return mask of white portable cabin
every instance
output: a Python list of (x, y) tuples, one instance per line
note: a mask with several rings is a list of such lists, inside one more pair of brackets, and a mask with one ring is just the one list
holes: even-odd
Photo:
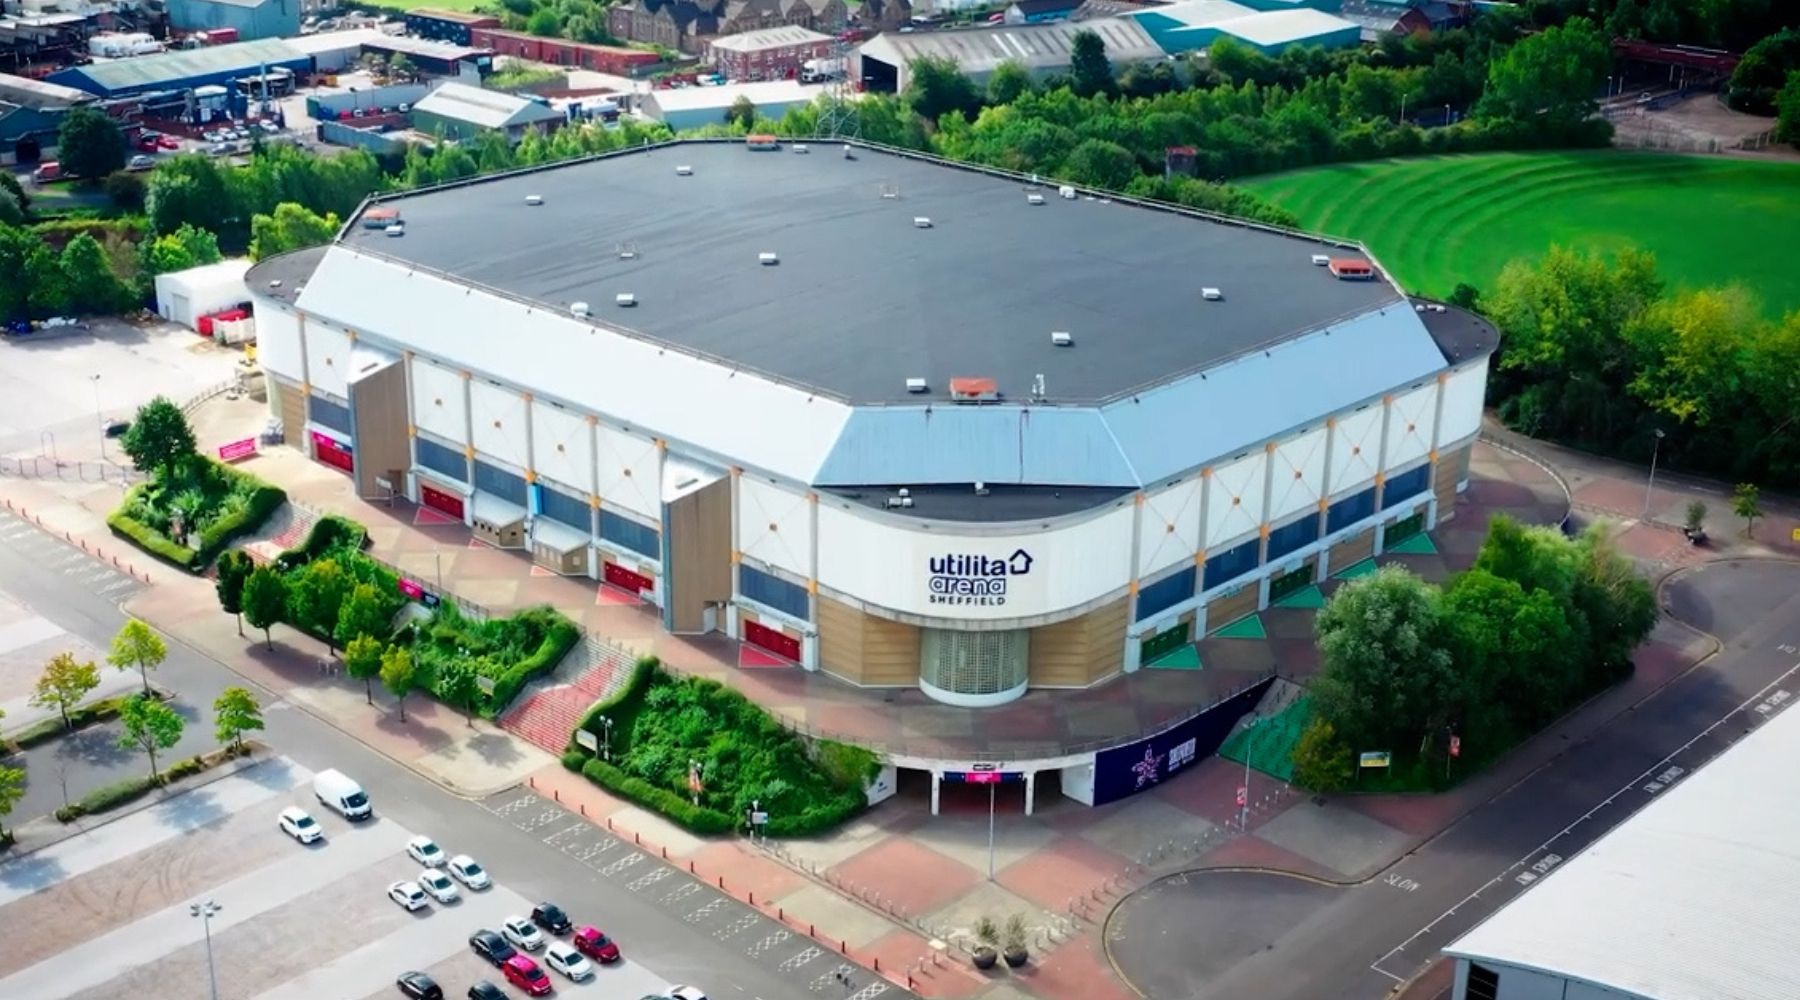
[(155, 280), (156, 309), (159, 315), (198, 332), (200, 317), (229, 309), (252, 298), (244, 277), (252, 264), (248, 259), (232, 259), (181, 271), (158, 275)]

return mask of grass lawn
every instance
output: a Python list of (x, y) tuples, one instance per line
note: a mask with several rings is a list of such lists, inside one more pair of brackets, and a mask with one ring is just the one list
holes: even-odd
[(1488, 291), (1503, 265), (1519, 257), (1537, 257), (1553, 245), (1611, 253), (1633, 245), (1656, 253), (1661, 274), (1675, 287), (1741, 283), (1758, 295), (1771, 317), (1800, 308), (1800, 269), (1793, 261), (1800, 248), (1800, 165), (1722, 157), (1680, 156), (1614, 151), (1473, 154), (1336, 165), (1252, 178), (1239, 183), (1297, 215), (1305, 228), (1363, 241), (1406, 289), (1445, 297), (1459, 281)]

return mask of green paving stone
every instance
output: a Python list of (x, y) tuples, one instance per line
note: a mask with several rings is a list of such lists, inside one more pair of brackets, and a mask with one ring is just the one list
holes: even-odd
[(1340, 580), (1350, 580), (1374, 574), (1378, 569), (1378, 565), (1373, 558), (1363, 560), (1335, 574), (1333, 578)]
[(1431, 555), (1437, 554), (1438, 550), (1429, 535), (1421, 532), (1385, 548), (1388, 554)]
[(1305, 609), (1319, 609), (1324, 607), (1325, 601), (1323, 593), (1317, 585), (1310, 585), (1290, 595), (1275, 603), (1278, 607)]
[(1189, 643), (1151, 662), (1148, 667), (1156, 669), (1198, 670), (1202, 665), (1197, 648)]
[(1267, 634), (1258, 615), (1253, 614), (1228, 625), (1212, 634), (1214, 638), (1255, 639), (1262, 639), (1267, 638)]

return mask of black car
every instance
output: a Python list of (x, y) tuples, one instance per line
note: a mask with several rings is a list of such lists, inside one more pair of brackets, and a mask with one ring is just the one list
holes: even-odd
[(130, 423), (126, 421), (113, 421), (108, 423), (105, 429), (105, 436), (114, 439), (122, 437), (130, 430)]
[(403, 994), (413, 1000), (443, 1000), (445, 994), (434, 980), (422, 972), (410, 971), (401, 974), (396, 981), (396, 985)]
[(507, 996), (496, 984), (483, 980), (477, 982), (471, 986), (467, 994), (468, 1000), (508, 1000)]
[(497, 968), (501, 966), (510, 958), (518, 953), (500, 934), (484, 928), (474, 933), (469, 940), (470, 946), (475, 953)]
[(531, 912), (531, 920), (540, 927), (554, 935), (564, 935), (572, 932), (573, 926), (565, 912), (558, 905), (548, 902), (544, 902), (537, 905)]

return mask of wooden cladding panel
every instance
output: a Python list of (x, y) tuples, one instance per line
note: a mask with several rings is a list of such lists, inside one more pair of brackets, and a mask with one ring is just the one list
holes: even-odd
[(855, 608), (822, 596), (817, 601), (821, 666), (827, 671), (855, 683), (876, 686), (911, 686), (919, 682), (920, 630), (916, 627), (867, 614)]
[(1331, 573), (1336, 574), (1366, 559), (1371, 558), (1373, 554), (1375, 533), (1371, 527), (1351, 538), (1340, 541), (1331, 546), (1329, 553), (1329, 568)]
[(1241, 586), (1237, 593), (1212, 600), (1207, 607), (1207, 623), (1209, 632), (1215, 631), (1256, 611), (1259, 594), (1259, 588), (1255, 582), (1249, 582)]
[(1029, 679), (1032, 686), (1055, 687), (1084, 687), (1122, 670), (1125, 638), (1131, 600), (1125, 598), (1077, 618), (1031, 630), (1029, 654)]

